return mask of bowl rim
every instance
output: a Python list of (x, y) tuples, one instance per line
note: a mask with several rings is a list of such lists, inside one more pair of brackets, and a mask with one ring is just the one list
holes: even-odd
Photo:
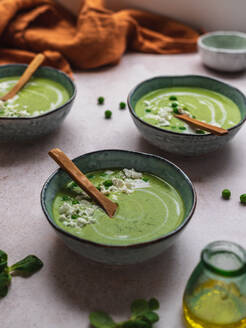
[(214, 36), (237, 36), (242, 38), (246, 40), (246, 33), (242, 32), (234, 31), (215, 31), (213, 32), (209, 32), (199, 36), (198, 41), (198, 46), (209, 51), (220, 53), (231, 54), (246, 54), (246, 48), (244, 49), (236, 49), (220, 48), (209, 46), (208, 46), (204, 44), (204, 40), (210, 38)]
[(139, 248), (160, 242), (163, 240), (168, 239), (174, 235), (180, 232), (188, 223), (191, 219), (194, 213), (197, 203), (197, 196), (195, 188), (193, 184), (185, 172), (176, 165), (170, 161), (160, 156), (155, 155), (142, 152), (131, 151), (118, 149), (106, 149), (104, 150), (99, 150), (83, 154), (79, 156), (72, 159), (73, 162), (92, 155), (94, 154), (106, 152), (122, 152), (130, 154), (135, 154), (140, 155), (144, 157), (152, 157), (165, 162), (169, 165), (173, 167), (176, 171), (182, 175), (190, 187), (193, 194), (193, 202), (192, 207), (188, 214), (184, 219), (182, 223), (174, 230), (165, 235), (152, 240), (143, 242), (125, 245), (113, 245), (105, 244), (84, 239), (80, 237), (74, 235), (64, 230), (54, 223), (48, 212), (44, 201), (45, 197), (46, 191), (52, 179), (61, 172), (63, 172), (61, 168), (56, 169), (48, 178), (45, 182), (42, 188), (40, 196), (41, 206), (46, 218), (49, 223), (55, 230), (64, 235), (82, 243), (105, 248), (118, 249)]
[[(23, 121), (32, 120), (36, 120), (42, 117), (47, 116), (57, 111), (62, 109), (69, 104), (75, 99), (77, 93), (77, 89), (75, 84), (72, 80), (67, 74), (60, 70), (53, 67), (47, 66), (41, 66), (36, 70), (43, 69), (52, 71), (56, 71), (60, 74), (67, 79), (72, 86), (73, 90), (73, 94), (72, 95), (65, 103), (58, 107), (52, 110), (46, 112), (42, 114), (36, 116), (24, 117), (0, 117), (0, 122), (4, 120), (15, 120), (13, 121), (20, 120), (25, 120)], [(17, 63), (16, 64), (12, 64), (0, 65), (0, 74), (1, 72), (1, 68), (8, 68), (9, 66), (14, 67), (12, 66), (21, 67), (26, 67), (29, 65), (25, 64)]]
[[(130, 100), (133, 95), (140, 86), (147, 82), (153, 81), (153, 80), (165, 78), (165, 79), (172, 78), (200, 78), (214, 81), (229, 87), (238, 93), (243, 97), (245, 105), (246, 107), (246, 96), (237, 88), (233, 86), (218, 79), (212, 78), (205, 75), (195, 75), (192, 74), (188, 75), (163, 75), (157, 76), (144, 80), (140, 82), (133, 88), (131, 90), (128, 95), (127, 100), (128, 107), (130, 114), (142, 124), (143, 124), (158, 131), (159, 131), (164, 134), (167, 133), (167, 134), (176, 135), (184, 137), (192, 138), (196, 137), (197, 138), (207, 138), (211, 137), (218, 138), (226, 137), (228, 134), (223, 135), (221, 136), (217, 136), (210, 133), (206, 134), (191, 134), (181, 133), (169, 130), (162, 129), (147, 122), (143, 120), (136, 114), (134, 109), (133, 108), (130, 103)], [(246, 120), (246, 114), (245, 116), (239, 123), (232, 127), (228, 129), (227, 128), (228, 132), (232, 131), (236, 129), (242, 125)], [(151, 91), (157, 90), (159, 89), (154, 89)]]

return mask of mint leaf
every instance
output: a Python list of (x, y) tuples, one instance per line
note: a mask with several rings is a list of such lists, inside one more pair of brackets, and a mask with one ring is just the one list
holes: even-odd
[(151, 311), (156, 310), (158, 310), (160, 305), (159, 306), (159, 301), (157, 299), (153, 298), (149, 300), (148, 305), (149, 303), (149, 308)]
[(2, 272), (7, 266), (8, 257), (6, 253), (4, 251), (0, 250), (0, 272)]
[(131, 305), (131, 311), (134, 316), (137, 316), (149, 311), (149, 305), (147, 301), (143, 299), (138, 299), (134, 301)]
[(5, 297), (7, 295), (8, 291), (8, 286), (3, 286), (5, 287), (0, 288), (0, 297)]
[(16, 273), (14, 274), (25, 276), (29, 276), (33, 274), (39, 270), (43, 267), (43, 263), (42, 262), (39, 258), (34, 255), (30, 255), (28, 256), (20, 261), (19, 261), (10, 267), (9, 270), (12, 273)]
[(11, 277), (8, 273), (3, 271), (3, 272), (0, 273), (0, 297), (2, 297), (6, 296), (8, 291), (8, 287), (10, 283), (11, 279)]
[(105, 312), (99, 311), (95, 311), (97, 312), (92, 312), (89, 317), (89, 318), (91, 325), (95, 327), (96, 328), (114, 328), (116, 325), (112, 318), (107, 314)]
[(150, 311), (151, 312), (147, 312), (141, 317), (145, 320), (151, 323), (154, 323), (158, 321), (159, 319), (159, 317), (157, 313)]

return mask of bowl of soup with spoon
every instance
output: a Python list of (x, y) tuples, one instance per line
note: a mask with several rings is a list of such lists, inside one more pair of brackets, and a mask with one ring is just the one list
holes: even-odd
[(98, 262), (121, 265), (142, 262), (160, 254), (167, 248), (172, 245), (191, 219), (196, 205), (196, 195), (193, 185), (183, 171), (169, 161), (157, 156), (141, 153), (119, 150), (106, 150), (85, 154), (73, 160), (82, 172), (86, 173), (88, 179), (103, 193), (118, 205), (115, 215), (111, 218), (81, 189), (71, 179), (65, 172), (59, 169), (46, 181), (41, 194), (41, 205), (48, 221), (58, 234), (71, 249), (88, 258)]
[[(45, 135), (55, 130), (63, 121), (69, 112), (71, 108), (76, 95), (76, 88), (72, 80), (64, 73), (54, 68), (43, 66), (38, 69), (24, 87), (12, 98), (5, 101), (0, 101), (0, 134), (1, 142), (7, 141), (24, 140), (28, 140)], [(0, 97), (4, 96), (16, 84), (28, 65), (20, 64), (12, 64), (0, 66)]]
[[(130, 93), (128, 97), (128, 105), (131, 116), (136, 126), (144, 138), (156, 146), (168, 152), (183, 155), (190, 156), (199, 155), (214, 151), (220, 148), (233, 138), (245, 121), (246, 117), (246, 99), (242, 92), (235, 88), (218, 80), (203, 76), (188, 75), (190, 76), (162, 76), (153, 78), (142, 82), (135, 87)], [(228, 130), (228, 133), (220, 136), (212, 134), (188, 124), (182, 121), (174, 115), (181, 113), (205, 123)]]

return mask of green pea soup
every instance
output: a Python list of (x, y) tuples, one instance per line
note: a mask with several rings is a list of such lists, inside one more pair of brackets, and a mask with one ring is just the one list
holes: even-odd
[[(59, 83), (47, 78), (32, 77), (30, 80), (14, 97), (3, 103), (1, 103), (0, 112), (0, 117), (28, 117), (37, 116), (49, 111), (50, 111), (59, 107), (68, 101), (70, 97), (68, 91)], [(6, 94), (18, 81), (19, 77), (17, 75), (12, 77), (6, 77), (0, 79), (0, 97)]]
[[(135, 244), (152, 240), (163, 236), (174, 230), (183, 222), (184, 218), (185, 209), (183, 201), (177, 190), (168, 183), (156, 176), (143, 172), (141, 178), (135, 179), (128, 179), (122, 180), (122, 170), (105, 170), (92, 172), (87, 175), (93, 184), (99, 188), (103, 185), (103, 191), (108, 192), (107, 196), (119, 205), (115, 216), (111, 218), (98, 206), (90, 199), (84, 199), (80, 188), (71, 182), (62, 188), (57, 194), (54, 200), (53, 207), (53, 216), (56, 224), (64, 230), (74, 235), (83, 239), (103, 244), (112, 245), (126, 245)], [(115, 180), (126, 185), (130, 182), (135, 186), (130, 193), (123, 192), (115, 189), (112, 185)], [(89, 220), (93, 220), (91, 224), (78, 224), (84, 222), (83, 213), (86, 213), (88, 221), (88, 210), (92, 214)], [(64, 220), (66, 216), (62, 214), (67, 207), (69, 214), (69, 221)], [(109, 193), (110, 188), (114, 188)], [(76, 213), (76, 208), (80, 209)], [(120, 188), (124, 191), (125, 187)]]
[(201, 121), (226, 129), (228, 129), (238, 124), (241, 120), (241, 115), (238, 106), (229, 98), (219, 93), (204, 88), (184, 87), (174, 87), (159, 89), (148, 93), (138, 100), (135, 107), (135, 112), (140, 119), (154, 126), (167, 130), (182, 133), (194, 134), (202, 132), (192, 128), (186, 123), (173, 116), (180, 110), (186, 114)]

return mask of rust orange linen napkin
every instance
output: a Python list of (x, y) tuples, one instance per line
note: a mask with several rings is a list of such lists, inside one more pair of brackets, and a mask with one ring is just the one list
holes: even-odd
[(82, 0), (81, 8), (76, 18), (52, 0), (0, 0), (0, 64), (19, 62), (29, 62), (37, 52), (43, 52), (46, 57), (46, 64), (60, 69), (71, 75), (70, 63), (74, 68), (83, 69), (95, 68), (109, 64), (116, 64), (127, 49), (141, 52), (150, 53), (166, 54), (191, 52), (196, 50), (196, 44), (198, 33), (189, 27), (168, 18), (137, 10), (124, 10), (113, 12), (105, 8), (102, 0)]

